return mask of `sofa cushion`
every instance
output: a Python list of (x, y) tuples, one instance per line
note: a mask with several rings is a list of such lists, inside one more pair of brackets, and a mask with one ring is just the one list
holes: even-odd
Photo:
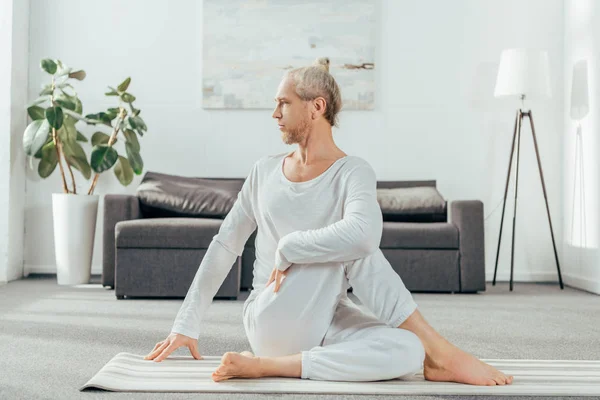
[(171, 248), (194, 249), (207, 249), (213, 238), (218, 232), (223, 221), (219, 219), (203, 218), (146, 218), (119, 222), (115, 225), (115, 244), (117, 248)]
[(382, 238), (380, 244), (380, 248), (428, 249), (459, 249), (459, 232), (455, 225), (450, 223), (432, 223), (388, 222), (383, 221), (383, 225)]
[(447, 216), (446, 202), (435, 187), (425, 186), (417, 187), (387, 188), (377, 188), (377, 200), (380, 206), (383, 216), (383, 221), (408, 222), (447, 222)]
[(137, 189), (137, 196), (140, 202), (140, 207), (145, 218), (180, 217), (223, 218), (228, 214), (236, 200), (244, 182), (243, 178), (196, 178), (165, 174), (149, 171), (145, 175)]

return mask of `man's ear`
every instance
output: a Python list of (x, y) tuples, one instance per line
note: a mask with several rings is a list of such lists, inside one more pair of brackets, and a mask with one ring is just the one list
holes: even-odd
[(313, 111), (312, 116), (313, 114), (313, 119), (315, 118), (315, 114), (323, 114), (325, 110), (326, 106), (326, 102), (324, 98), (322, 97), (317, 97), (313, 102)]

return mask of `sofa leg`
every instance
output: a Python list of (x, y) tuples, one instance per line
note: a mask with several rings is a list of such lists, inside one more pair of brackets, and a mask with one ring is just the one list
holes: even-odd
[(116, 296), (118, 300), (121, 300), (125, 298), (125, 296), (123, 295), (118, 295)]

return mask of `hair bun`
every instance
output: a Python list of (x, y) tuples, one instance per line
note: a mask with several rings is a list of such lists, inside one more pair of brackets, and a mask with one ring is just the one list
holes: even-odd
[(325, 57), (320, 57), (322, 58), (317, 58), (314, 63), (314, 65), (322, 66), (327, 72), (329, 72), (329, 68), (330, 62), (329, 58)]

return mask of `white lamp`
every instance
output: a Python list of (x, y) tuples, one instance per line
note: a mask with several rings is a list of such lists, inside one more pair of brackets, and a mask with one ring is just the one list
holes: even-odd
[[(548, 56), (547, 52), (543, 50), (523, 49), (507, 49), (502, 52), (494, 94), (495, 97), (516, 97), (522, 100), (524, 106), (524, 99), (546, 99), (551, 97)], [(514, 251), (515, 225), (517, 202), (521, 128), (524, 117), (528, 117), (530, 124), (542, 185), (558, 273), (560, 288), (564, 290), (548, 203), (546, 190), (533, 121), (532, 112), (519, 109), (516, 116), (504, 196), (504, 201), (501, 220), (493, 283), (495, 285), (506, 202), (513, 156), (517, 137), (518, 141), (516, 170), (515, 201), (513, 219), (511, 257), (510, 290), (513, 291)]]
[(532, 99), (545, 99), (551, 97), (548, 56), (547, 52), (542, 50), (520, 49), (506, 49), (502, 53), (494, 94), (495, 97), (514, 97)]

